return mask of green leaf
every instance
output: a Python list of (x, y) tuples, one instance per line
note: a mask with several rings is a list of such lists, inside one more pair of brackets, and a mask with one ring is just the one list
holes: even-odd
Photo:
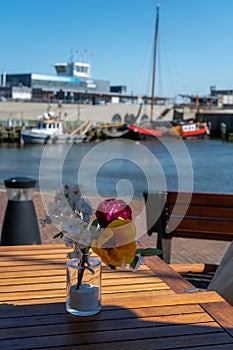
[(135, 255), (136, 254), (141, 254), (142, 251), (143, 253), (144, 249), (145, 248), (140, 248), (136, 249)]
[(136, 255), (133, 260), (130, 264), (130, 266), (134, 269), (135, 268), (137, 263), (139, 259), (138, 255), (137, 257)]
[(153, 256), (160, 255), (164, 252), (160, 249), (156, 248), (148, 248), (142, 249), (144, 248), (140, 248), (136, 250), (136, 254), (140, 254), (142, 256)]
[(62, 238), (64, 236), (63, 232), (60, 232), (56, 234), (52, 237), (55, 239), (56, 238)]
[(91, 223), (91, 227), (94, 226), (94, 227), (98, 227), (99, 225), (98, 220), (96, 219), (92, 221), (94, 222)]

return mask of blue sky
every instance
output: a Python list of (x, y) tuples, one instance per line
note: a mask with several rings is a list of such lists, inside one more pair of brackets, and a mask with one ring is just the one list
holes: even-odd
[[(126, 85), (128, 93), (132, 93), (140, 95), (150, 95), (154, 30), (157, 0), (42, 0), (38, 1), (26, 0), (5, 0), (0, 3), (1, 10), (0, 21), (1, 43), (0, 70), (9, 73), (36, 73), (55, 74), (53, 63), (70, 60), (71, 50), (81, 52), (92, 53), (92, 74), (93, 78), (108, 80), (114, 85)], [(226, 89), (233, 88), (233, 0), (160, 0), (159, 42), (158, 46), (157, 71), (155, 95), (173, 97), (179, 93), (205, 95), (209, 94), (211, 84), (215, 85), (217, 89)]]

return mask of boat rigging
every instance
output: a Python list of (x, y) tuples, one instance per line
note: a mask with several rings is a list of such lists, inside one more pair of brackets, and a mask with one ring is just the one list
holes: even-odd
[(158, 40), (158, 36), (159, 18), (159, 4), (157, 4), (156, 9), (156, 18), (155, 29), (154, 44), (153, 63), (152, 83), (151, 102), (151, 108), (150, 119), (152, 123), (153, 117), (154, 108), (155, 96), (155, 86), (156, 70), (157, 52)]

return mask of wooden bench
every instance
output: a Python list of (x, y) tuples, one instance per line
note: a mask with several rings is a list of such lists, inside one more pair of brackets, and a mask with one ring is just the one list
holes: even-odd
[(162, 258), (168, 263), (170, 263), (171, 241), (172, 237), (177, 237), (201, 239), (228, 241), (233, 241), (233, 195), (229, 194), (211, 193), (205, 193), (193, 192), (195, 193), (170, 191), (165, 192), (161, 191), (156, 193), (144, 193), (144, 197), (146, 202), (147, 228), (148, 236), (154, 232), (158, 232), (157, 246), (164, 251)]

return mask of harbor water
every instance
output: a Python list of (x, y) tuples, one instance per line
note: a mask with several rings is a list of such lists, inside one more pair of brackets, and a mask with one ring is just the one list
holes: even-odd
[(4, 179), (16, 176), (26, 176), (37, 180), (37, 189), (43, 191), (55, 190), (61, 182), (68, 181), (82, 184), (85, 192), (108, 196), (125, 195), (135, 197), (142, 197), (143, 191), (172, 190), (181, 190), (205, 192), (233, 193), (233, 183), (232, 179), (233, 165), (233, 144), (211, 139), (179, 141), (171, 138), (165, 141), (154, 140), (148, 141), (134, 141), (122, 139), (111, 140), (98, 143), (83, 143), (71, 145), (64, 144), (50, 145), (25, 145), (20, 147), (4, 145), (0, 149), (0, 186), (4, 187)]

